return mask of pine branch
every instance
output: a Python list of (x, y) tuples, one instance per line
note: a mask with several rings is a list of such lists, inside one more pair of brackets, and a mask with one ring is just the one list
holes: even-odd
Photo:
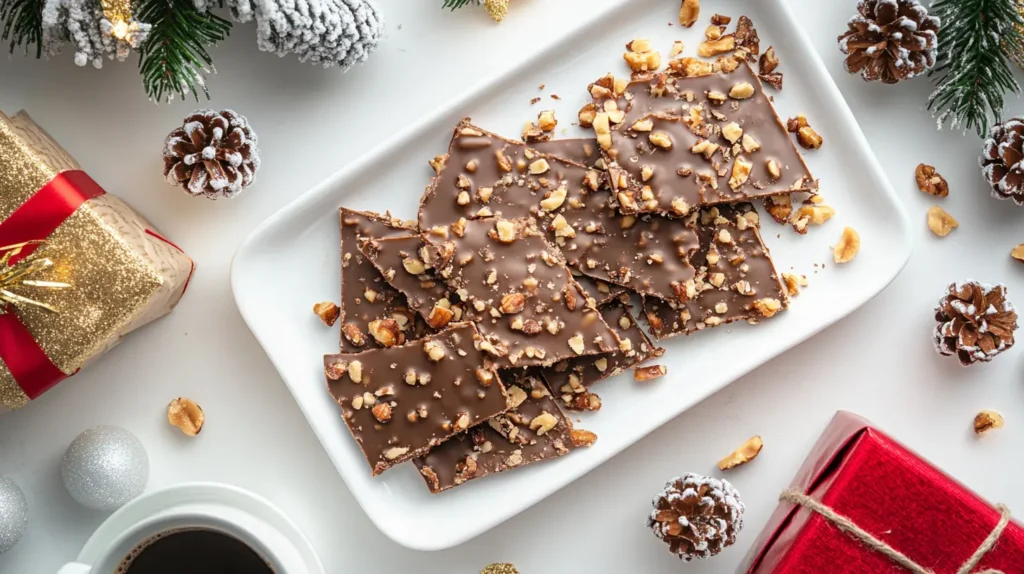
[(481, 1), (477, 0), (445, 0), (442, 8), (448, 8), (452, 10), (458, 9), (463, 7), (469, 4), (479, 5)]
[(16, 48), (24, 47), (26, 55), (30, 50), (32, 45), (35, 45), (36, 58), (41, 58), (43, 45), (42, 16), (43, 0), (0, 0), (0, 41), (10, 41), (9, 53), (13, 54)]
[(1017, 10), (1017, 0), (937, 0), (930, 9), (943, 23), (938, 36), (939, 52), (937, 66), (931, 73), (941, 74), (935, 90), (928, 98), (928, 109), (937, 114), (937, 120), (940, 127), (948, 121), (951, 127), (963, 126), (965, 131), (973, 128), (981, 135), (987, 133), (990, 120), (999, 121), (1003, 113), (1003, 97), (1008, 92), (1020, 94), (1020, 87), (1014, 78), (1008, 57), (1014, 53), (1008, 46), (1020, 46), (1022, 38), (1019, 26), (1024, 25), (1021, 14)]
[(198, 102), (200, 89), (208, 100), (209, 95), (204, 76), (212, 67), (212, 59), (206, 48), (224, 40), (230, 34), (231, 22), (208, 12), (200, 12), (195, 9), (192, 0), (140, 0), (137, 18), (152, 25), (149, 36), (140, 48), (140, 71), (147, 96), (156, 101), (170, 101), (176, 92), (183, 100), (190, 93)]

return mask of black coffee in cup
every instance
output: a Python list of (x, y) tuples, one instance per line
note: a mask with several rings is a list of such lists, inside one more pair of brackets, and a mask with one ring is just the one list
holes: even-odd
[(276, 574), (262, 557), (245, 543), (230, 535), (211, 529), (179, 529), (153, 536), (132, 549), (117, 568), (116, 574)]

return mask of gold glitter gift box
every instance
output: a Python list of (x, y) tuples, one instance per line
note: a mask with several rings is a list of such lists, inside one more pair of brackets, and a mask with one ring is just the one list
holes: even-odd
[(193, 261), (123, 201), (105, 191), (81, 170), (77, 162), (23, 111), (10, 118), (0, 112), (0, 412), (19, 408), (117, 345), (130, 332), (170, 312), (184, 293), (194, 269)]

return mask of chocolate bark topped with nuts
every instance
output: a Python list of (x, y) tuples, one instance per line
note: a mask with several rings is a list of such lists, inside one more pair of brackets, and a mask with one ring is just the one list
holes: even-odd
[(522, 371), (505, 370), (500, 373), (510, 398), (512, 409), (434, 448), (425, 456), (414, 461), (431, 492), (436, 493), (458, 486), (470, 480), (520, 467), (543, 460), (560, 457), (574, 449), (572, 423), (562, 413), (539, 378)]
[(463, 307), (453, 300), (446, 283), (435, 275), (434, 249), (423, 241), (421, 235), (411, 235), (403, 237), (373, 238), (363, 238), (359, 249), (374, 265), (390, 286), (404, 294), (410, 308), (419, 313), (432, 329), (442, 329), (450, 323), (463, 320)]
[[(422, 196), (419, 212), (419, 222), (421, 230), (435, 237), (446, 237), (451, 233), (450, 226), (464, 219), (495, 217), (514, 219), (535, 214), (544, 195), (560, 187), (565, 187), (569, 193), (575, 194), (589, 171), (582, 163), (576, 163), (534, 150), (519, 142), (507, 139), (482, 129), (464, 120), (455, 129), (448, 153), (430, 161), (437, 174)], [(564, 144), (549, 144), (560, 150)]]
[(602, 157), (601, 152), (596, 139), (586, 138), (578, 139), (559, 139), (529, 143), (530, 147), (537, 151), (578, 164), (590, 167), (595, 166)]
[(401, 462), (420, 456), (449, 438), (507, 410), (507, 395), (488, 357), (478, 348), (482, 340), (474, 325), (462, 322), (444, 331), (404, 345), (352, 354), (324, 355), (324, 367), (330, 393), (341, 407), (344, 419), (376, 475)]
[(649, 297), (643, 297), (645, 314), (656, 338), (660, 339), (680, 334), (687, 334), (706, 328), (741, 320), (753, 323), (771, 317), (788, 306), (788, 300), (767, 249), (760, 237), (758, 214), (749, 203), (733, 206), (721, 206), (704, 209), (688, 218), (699, 236), (701, 248), (690, 259), (697, 272), (692, 286), (693, 298), (681, 304)]
[(373, 265), (359, 250), (359, 237), (365, 235), (380, 237), (407, 235), (415, 228), (415, 222), (404, 222), (390, 216), (341, 208), (339, 212), (341, 235), (342, 284), (341, 289), (341, 352), (352, 352), (381, 346), (369, 333), (370, 322), (387, 320), (395, 323), (404, 341), (407, 333), (411, 339), (425, 331), (425, 324), (408, 307), (404, 296), (388, 284)]
[(477, 325), (490, 344), (489, 351), (502, 367), (546, 366), (565, 358), (611, 351), (618, 348), (618, 337), (605, 323), (596, 309), (588, 306), (585, 296), (571, 275), (559, 250), (545, 240), (532, 219), (509, 220), (501, 219), (470, 220), (460, 232), (447, 241), (427, 235), (447, 263), (440, 266), (440, 274), (469, 309), (482, 316)]
[(682, 78), (662, 73), (650, 81), (631, 82), (619, 99), (612, 93), (602, 103), (592, 123), (609, 165), (610, 179), (622, 212), (658, 212), (680, 214), (695, 206), (724, 203), (781, 193), (812, 190), (816, 184), (752, 69), (744, 62), (729, 73), (723, 72)]
[(564, 360), (540, 371), (550, 388), (563, 406), (570, 410), (597, 410), (590, 406), (599, 406), (600, 402), (586, 396), (590, 386), (599, 381), (620, 374), (625, 370), (633, 367), (646, 360), (660, 355), (663, 351), (652, 344), (636, 323), (629, 312), (628, 296), (623, 295), (600, 308), (605, 321), (618, 333), (620, 341), (619, 349), (610, 353)]
[[(575, 269), (570, 269), (573, 276), (584, 292), (587, 298), (593, 300), (592, 306), (600, 307), (616, 299), (621, 295), (627, 293), (626, 289), (620, 286), (616, 285), (584, 275), (579, 271)], [(614, 330), (614, 325), (609, 324)]]

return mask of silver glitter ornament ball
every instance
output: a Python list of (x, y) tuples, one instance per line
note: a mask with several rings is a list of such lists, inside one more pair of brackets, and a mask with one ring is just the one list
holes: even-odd
[(28, 521), (28, 506), (26, 498), (17, 484), (12, 479), (0, 476), (0, 554), (5, 553), (16, 545), (23, 535), (27, 527)]
[(149, 461), (144, 446), (132, 433), (120, 427), (102, 425), (84, 431), (73, 441), (64, 455), (61, 470), (64, 485), (72, 497), (85, 507), (97, 510), (114, 511), (143, 492), (149, 479)]

